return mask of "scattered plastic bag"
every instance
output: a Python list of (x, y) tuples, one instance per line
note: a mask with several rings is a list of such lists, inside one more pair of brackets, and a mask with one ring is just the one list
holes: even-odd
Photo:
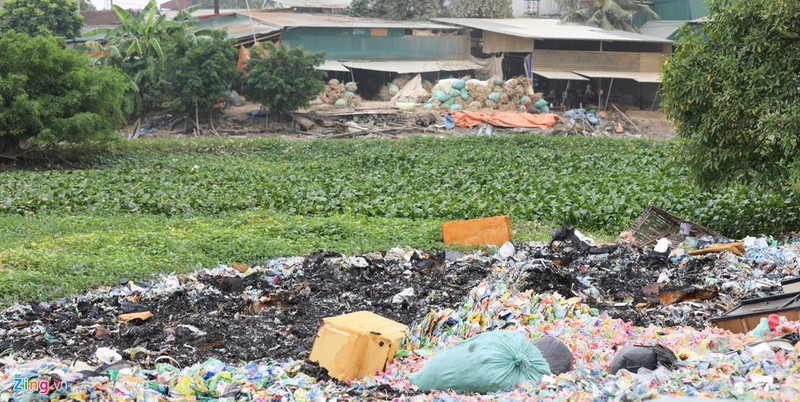
[(455, 127), (455, 123), (451, 115), (448, 113), (443, 116), (443, 117), (444, 124), (447, 130), (452, 129)]

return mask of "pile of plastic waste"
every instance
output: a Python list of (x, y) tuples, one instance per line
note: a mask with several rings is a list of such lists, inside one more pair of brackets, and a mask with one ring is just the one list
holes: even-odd
[[(702, 239), (690, 239), (663, 259), (649, 253), (654, 250), (636, 250), (621, 246), (606, 253), (580, 255), (570, 262), (565, 249), (538, 244), (507, 244), (490, 254), (436, 253), (404, 257), (413, 251), (395, 250), (378, 258), (316, 254), (296, 261), (274, 260), (260, 264), (259, 278), (279, 283), (306, 270), (331, 270), (336, 264), (358, 268), (355, 276), (333, 278), (353, 280), (372, 271), (400, 270), (401, 278), (429, 278), (454, 270), (479, 273), (483, 280), (476, 284), (451, 284), (458, 276), (438, 276), (440, 293), (460, 287), (466, 292), (460, 302), (423, 304), (399, 350), (385, 370), (372, 376), (345, 382), (329, 379), (324, 370), (303, 361), (303, 354), (282, 358), (257, 358), (246, 361), (229, 360), (219, 348), (201, 362), (183, 364), (172, 356), (158, 353), (143, 363), (131, 360), (126, 352), (102, 347), (83, 357), (57, 359), (18, 350), (5, 351), (0, 359), (0, 400), (31, 400), (49, 398), (67, 398), (77, 400), (135, 398), (148, 400), (222, 398), (229, 400), (299, 400), (320, 401), (333, 399), (498, 400), (639, 400), (665, 396), (779, 400), (794, 401), (800, 399), (800, 343), (796, 343), (799, 324), (777, 316), (766, 331), (736, 334), (708, 325), (658, 325), (642, 321), (642, 325), (607, 314), (608, 305), (597, 302), (608, 297), (623, 301), (600, 278), (587, 279), (618, 266), (633, 269), (609, 274), (622, 283), (645, 270), (634, 265), (645, 264), (655, 282), (666, 270), (671, 281), (702, 279), (726, 293), (724, 282), (734, 282), (743, 289), (727, 290), (731, 299), (759, 293), (783, 276), (796, 275), (800, 269), (800, 241), (796, 239), (779, 245), (768, 238), (747, 238), (742, 256), (681, 254), (679, 250), (687, 251), (705, 246)], [(514, 331), (532, 340), (551, 335), (567, 345), (575, 358), (573, 371), (542, 377), (538, 383), (522, 383), (510, 391), (479, 395), (462, 395), (446, 391), (420, 392), (407, 377), (421, 369), (440, 350), (490, 330)], [(664, 345), (678, 357), (676, 367), (610, 372), (611, 361), (624, 345)], [(220, 276), (210, 272), (192, 276), (205, 286), (190, 288), (187, 292), (163, 292), (164, 299), (191, 296), (200, 305), (208, 294), (237, 294), (229, 289), (239, 284), (211, 286), (212, 281), (239, 276), (228, 274)], [(429, 299), (436, 290), (425, 280), (411, 287), (417, 290), (399, 292), (385, 302), (411, 305), (424, 288)], [(533, 290), (531, 274), (552, 277), (553, 289)], [(252, 287), (249, 306), (262, 302), (264, 311), (276, 308)], [(693, 303), (703, 306), (717, 304), (719, 296), (704, 300), (678, 301), (662, 309)], [(296, 310), (295, 315), (263, 315), (259, 319), (305, 320)], [(586, 267), (578, 273), (558, 271), (566, 267)], [(342, 295), (337, 298), (358, 308), (362, 306)], [(699, 267), (704, 276), (682, 273)], [(11, 323), (1, 322), (7, 338)], [(559, 276), (566, 273), (569, 280), (559, 284)], [(242, 311), (230, 321), (244, 319)], [(294, 270), (290, 276), (280, 273), (285, 269)], [(38, 335), (47, 343), (47, 335)]]

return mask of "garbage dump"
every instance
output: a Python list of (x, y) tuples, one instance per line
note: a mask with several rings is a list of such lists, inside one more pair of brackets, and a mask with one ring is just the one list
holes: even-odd
[[(725, 240), (696, 238), (662, 253), (629, 245), (598, 245), (567, 227), (549, 244), (508, 243), (493, 253), (427, 252), (398, 249), (349, 257), (323, 251), (303, 257), (259, 261), (251, 266), (229, 265), (181, 276), (164, 276), (143, 284), (121, 279), (121, 285), (55, 301), (11, 306), (0, 315), (0, 400), (23, 400), (36, 398), (22, 382), (47, 388), (47, 398), (92, 399), (139, 399), (320, 400), (339, 399), (498, 400), (521, 399), (559, 400), (640, 400), (661, 396), (783, 400), (800, 400), (800, 322), (772, 316), (761, 330), (735, 334), (701, 321), (718, 312), (718, 303), (733, 304), (742, 298), (781, 291), (780, 281), (800, 272), (800, 237), (777, 243), (769, 238), (743, 238), (744, 254), (726, 252), (691, 255), (686, 252)], [(538, 340), (551, 336), (567, 347), (575, 361), (566, 372), (531, 377), (512, 387), (479, 395), (443, 390), (424, 391), (412, 383), (438, 355), (483, 333), (513, 332), (536, 346)], [(330, 378), (325, 370), (306, 360), (322, 318), (364, 309), (410, 327), (393, 357), (381, 372), (344, 382)], [(720, 291), (715, 297), (683, 300), (663, 306), (654, 292), (646, 293), (641, 287), (659, 283), (671, 286), (715, 287)], [(616, 356), (628, 356), (629, 344), (656, 352), (656, 365), (613, 364)]]

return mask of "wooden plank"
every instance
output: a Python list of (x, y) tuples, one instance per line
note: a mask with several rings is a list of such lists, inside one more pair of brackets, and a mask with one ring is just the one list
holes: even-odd
[(528, 38), (524, 38), (492, 32), (484, 31), (483, 34), (483, 52), (488, 54), (492, 53), (511, 52), (530, 52), (533, 47), (533, 39)]

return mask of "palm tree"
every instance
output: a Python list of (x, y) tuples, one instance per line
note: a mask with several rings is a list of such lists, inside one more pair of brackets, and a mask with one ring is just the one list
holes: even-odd
[(659, 19), (658, 15), (647, 5), (640, 0), (556, 0), (561, 9), (562, 21), (567, 22), (576, 22), (609, 30), (618, 29), (633, 32), (640, 32), (632, 23), (633, 16), (639, 13), (654, 19)]

